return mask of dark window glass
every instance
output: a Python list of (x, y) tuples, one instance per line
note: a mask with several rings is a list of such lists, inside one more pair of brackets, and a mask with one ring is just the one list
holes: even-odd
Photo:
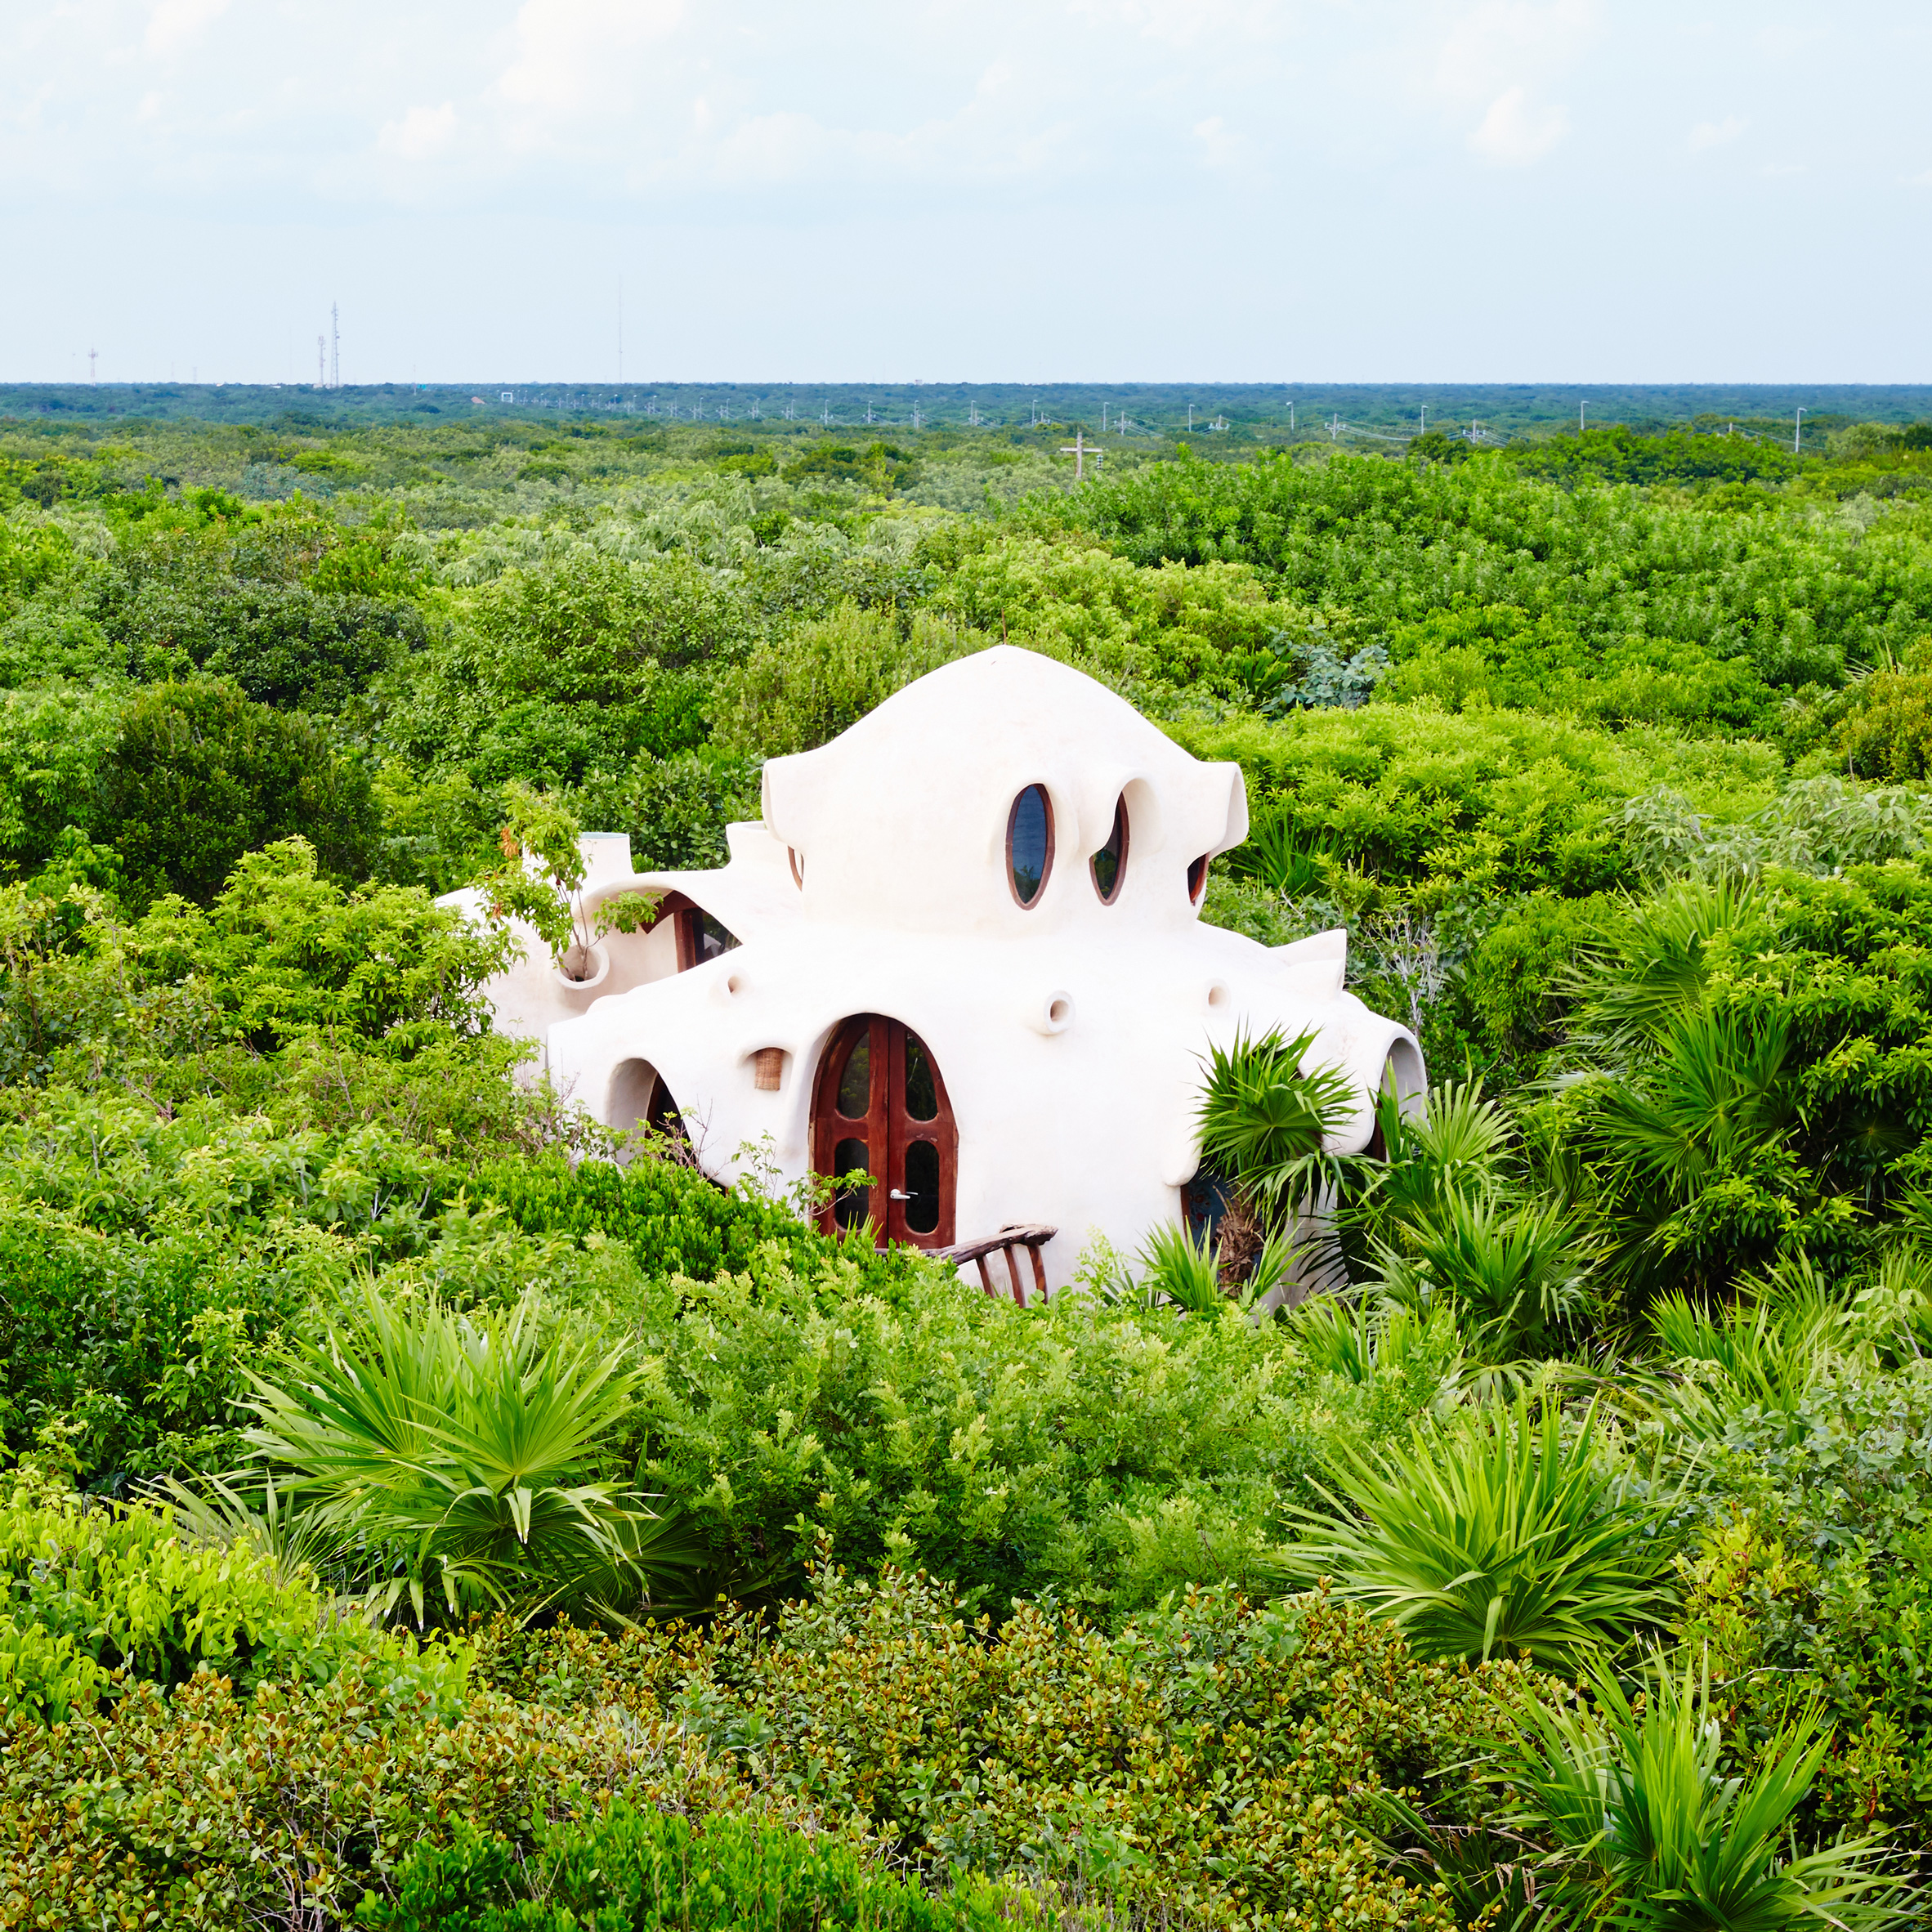
[(940, 1156), (937, 1147), (932, 1142), (916, 1140), (906, 1145), (904, 1165), (905, 1221), (909, 1232), (927, 1235), (937, 1228), (940, 1214)]
[(696, 952), (699, 963), (714, 959), (740, 945), (739, 939), (712, 915), (700, 910), (697, 915)]
[[(841, 1191), (834, 1195), (834, 1214), (837, 1226), (847, 1230), (861, 1226), (867, 1217), (870, 1204), (870, 1188), (861, 1187)], [(856, 1138), (846, 1138), (836, 1143), (834, 1161), (834, 1177), (869, 1171), (866, 1142)]]
[(1117, 802), (1109, 840), (1092, 856), (1091, 865), (1095, 888), (1102, 902), (1111, 904), (1116, 899), (1124, 875), (1128, 849), (1129, 826), (1127, 809), (1124, 794)]
[(862, 1028), (842, 1071), (837, 1096), (838, 1111), (843, 1117), (852, 1120), (864, 1120), (869, 1114), (871, 1080), (869, 1028)]
[(910, 1118), (922, 1121), (933, 1120), (939, 1111), (937, 1085), (931, 1060), (919, 1037), (908, 1031), (906, 1040), (905, 1108)]
[(1197, 902), (1202, 895), (1209, 864), (1209, 855), (1204, 854), (1189, 865), (1187, 874), (1187, 885), (1190, 899)]
[(1009, 818), (1008, 851), (1010, 878), (1014, 895), (1021, 905), (1029, 907), (1036, 901), (1044, 886), (1052, 857), (1052, 825), (1050, 805), (1044, 787), (1035, 784), (1025, 789), (1014, 801)]

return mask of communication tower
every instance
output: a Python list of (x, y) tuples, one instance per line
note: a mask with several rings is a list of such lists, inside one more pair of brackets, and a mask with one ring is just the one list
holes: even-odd
[(331, 314), (331, 364), (329, 387), (340, 388), (339, 338), (339, 312), (337, 304), (332, 302)]

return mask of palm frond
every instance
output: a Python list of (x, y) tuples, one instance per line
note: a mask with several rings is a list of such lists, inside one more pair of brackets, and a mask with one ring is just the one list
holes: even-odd
[(1418, 1654), (1444, 1659), (1526, 1653), (1549, 1669), (1573, 1670), (1605, 1648), (1615, 1648), (1664, 1611), (1670, 1555), (1657, 1532), (1668, 1504), (1644, 1491), (1618, 1468), (1592, 1410), (1569, 1432), (1555, 1403), (1536, 1413), (1525, 1397), (1511, 1407), (1420, 1424), (1407, 1442), (1373, 1451), (1338, 1446), (1334, 1491), (1318, 1487), (1328, 1510), (1296, 1512), (1308, 1539), (1288, 1554), (1290, 1571), (1305, 1579), (1329, 1575), (1337, 1592), (1399, 1626)]

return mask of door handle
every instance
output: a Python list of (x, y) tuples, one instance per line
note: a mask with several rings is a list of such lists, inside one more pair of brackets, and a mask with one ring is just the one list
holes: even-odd
[(906, 1201), (912, 1198), (908, 1193), (901, 1190), (888, 1190), (888, 1199), (894, 1201)]

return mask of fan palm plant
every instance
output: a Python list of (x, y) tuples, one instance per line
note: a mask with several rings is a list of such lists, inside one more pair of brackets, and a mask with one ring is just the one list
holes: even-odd
[(692, 1567), (692, 1554), (638, 1496), (605, 1476), (605, 1447), (628, 1409), (635, 1372), (548, 1325), (541, 1301), (527, 1295), (509, 1310), (457, 1313), (436, 1302), (394, 1303), (370, 1281), (343, 1318), (301, 1347), (283, 1385), (255, 1376), (249, 1442), (286, 1496), (341, 1536), (344, 1554), (360, 1559), (372, 1610), (391, 1617), (406, 1603), (421, 1623), (433, 1592), (450, 1617), (480, 1603), (549, 1602), (563, 1594), (601, 1592), (615, 1578), (628, 1578), (633, 1591)]
[(1202, 1166), (1232, 1183), (1264, 1228), (1278, 1229), (1297, 1214), (1305, 1212), (1335, 1178), (1335, 1163), (1323, 1153), (1324, 1143), (1340, 1129), (1353, 1109), (1353, 1093), (1344, 1073), (1321, 1064), (1304, 1071), (1303, 1063), (1316, 1037), (1310, 1032), (1287, 1040), (1277, 1031), (1255, 1040), (1240, 1033), (1230, 1047), (1211, 1046), (1198, 1117)]
[(1714, 1311), (1677, 1292), (1665, 1297), (1650, 1309), (1648, 1318), (1661, 1348), (1671, 1362), (1671, 1373), (1642, 1378), (1633, 1391), (1636, 1407), (1667, 1423), (1672, 1435), (1697, 1441), (1720, 1441), (1738, 1417), (1748, 1412), (1784, 1419), (1788, 1432), (1800, 1431), (1805, 1401), (1828, 1376), (1861, 1359), (1872, 1367), (1871, 1350), (1849, 1334), (1843, 1313), (1813, 1291), (1787, 1300), (1769, 1295)]
[(1627, 1932), (1771, 1932), (1809, 1925), (1868, 1932), (1904, 1922), (1909, 1915), (1872, 1838), (1850, 1840), (1800, 1854), (1791, 1841), (1791, 1820), (1812, 1784), (1829, 1742), (1815, 1709), (1806, 1710), (1765, 1744), (1748, 1773), (1728, 1773), (1720, 1726), (1706, 1676), (1693, 1664), (1680, 1676), (1661, 1670), (1635, 1706), (1608, 1672), (1594, 1673), (1590, 1688), (1596, 1707), (1532, 1706), (1522, 1750), (1509, 1773), (1527, 1803), (1518, 1822), (1555, 1841), (1555, 1892), (1544, 1904), (1554, 1923), (1603, 1922)]
[(1307, 1538), (1287, 1558), (1290, 1572), (1306, 1581), (1328, 1575), (1338, 1593), (1398, 1625), (1420, 1655), (1442, 1659), (1524, 1652), (1552, 1670), (1573, 1670), (1602, 1648), (1619, 1645), (1665, 1609), (1670, 1554), (1659, 1532), (1668, 1503), (1644, 1491), (1617, 1464), (1592, 1411), (1570, 1430), (1553, 1402), (1536, 1411), (1526, 1394), (1510, 1406), (1419, 1424), (1407, 1442), (1375, 1450), (1337, 1446), (1333, 1490), (1316, 1486), (1328, 1509), (1296, 1512)]
[(1407, 1113), (1393, 1089), (1385, 1089), (1377, 1100), (1378, 1129), (1385, 1153), (1385, 1165), (1376, 1178), (1374, 1206), (1379, 1219), (1403, 1219), (1434, 1206), (1446, 1193), (1483, 1194), (1495, 1187), (1515, 1134), (1502, 1106), (1485, 1096), (1480, 1078), (1431, 1087), (1420, 1108)]
[(1578, 1004), (1574, 1031), (1614, 1060), (1624, 1059), (1666, 1034), (1677, 1018), (1702, 1006), (1710, 977), (1712, 946), (1721, 936), (1757, 924), (1762, 898), (1749, 887), (1729, 878), (1715, 880), (1685, 880), (1632, 908), (1613, 945), (1591, 951), (1570, 977), (1569, 990)]
[(1398, 1304), (1421, 1308), (1438, 1297), (1454, 1303), (1483, 1353), (1494, 1358), (1513, 1359), (1546, 1344), (1552, 1329), (1581, 1310), (1596, 1250), (1569, 1210), (1556, 1203), (1537, 1201), (1515, 1202), (1448, 1191), (1432, 1207), (1415, 1215), (1403, 1231), (1407, 1254), (1378, 1242), (1384, 1293)]

